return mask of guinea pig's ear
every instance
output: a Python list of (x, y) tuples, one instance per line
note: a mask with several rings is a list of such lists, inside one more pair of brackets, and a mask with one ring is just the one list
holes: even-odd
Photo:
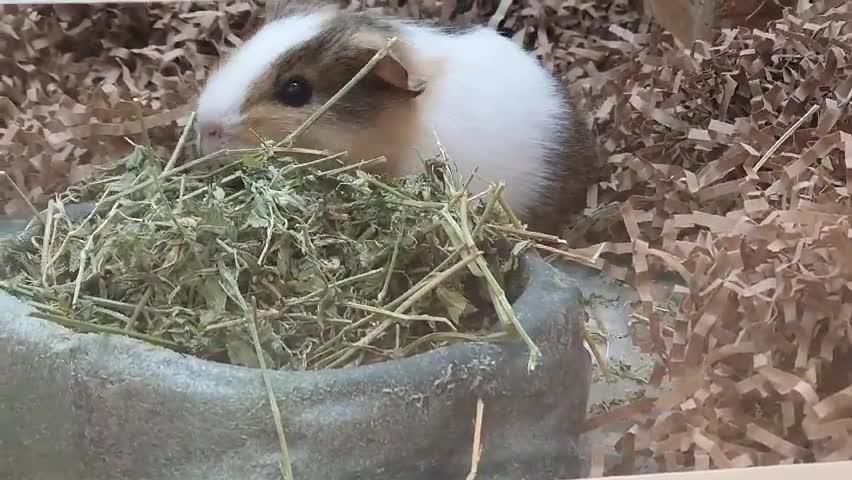
[[(395, 53), (390, 52), (373, 67), (370, 73), (393, 89), (403, 92), (413, 97), (420, 95), (425, 90), (427, 82), (423, 79), (412, 75), (408, 69)], [(361, 59), (365, 65), (375, 56), (379, 49), (367, 48), (361, 51)]]

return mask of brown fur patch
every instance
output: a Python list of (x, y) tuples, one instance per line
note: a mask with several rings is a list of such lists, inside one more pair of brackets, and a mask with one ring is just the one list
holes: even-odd
[[(257, 142), (255, 134), (274, 140), (283, 139), (300, 125), (318, 108), (343, 87), (396, 32), (391, 24), (366, 14), (341, 12), (334, 16), (317, 36), (278, 59), (268, 74), (258, 79), (252, 87), (242, 108), (246, 121), (240, 133), (240, 142)], [(297, 142), (301, 146), (335, 151), (348, 150), (352, 161), (364, 160), (384, 155), (388, 160), (382, 170), (391, 174), (398, 173), (400, 159), (408, 154), (406, 150), (412, 144), (415, 131), (416, 111), (415, 94), (406, 90), (408, 53), (403, 44), (392, 50), (394, 61), (400, 62), (401, 74), (394, 64), (390, 71), (374, 70), (331, 107)], [(296, 108), (279, 103), (275, 95), (276, 86), (287, 82), (295, 75), (303, 76), (312, 85), (313, 99), (305, 106)]]
[[(373, 168), (373, 172), (394, 175), (401, 173), (399, 159), (406, 154), (405, 150), (410, 144), (410, 129), (404, 125), (411, 121), (410, 112), (401, 109), (378, 113), (373, 125), (363, 126), (342, 120), (331, 110), (316, 124), (305, 132), (296, 142), (296, 146), (325, 150), (331, 153), (347, 151), (349, 159), (355, 162), (385, 156), (388, 161)], [(304, 109), (282, 109), (279, 105), (271, 103), (256, 104), (248, 113), (247, 120), (239, 131), (238, 142), (245, 145), (256, 145), (259, 137), (274, 140), (281, 140), (290, 132), (298, 128), (311, 112)]]

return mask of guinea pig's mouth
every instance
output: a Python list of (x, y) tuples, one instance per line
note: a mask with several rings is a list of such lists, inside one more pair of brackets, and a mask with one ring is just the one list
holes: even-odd
[(239, 148), (240, 146), (237, 135), (231, 132), (227, 127), (220, 123), (199, 123), (196, 127), (196, 148), (199, 154), (203, 156), (210, 155), (221, 150)]

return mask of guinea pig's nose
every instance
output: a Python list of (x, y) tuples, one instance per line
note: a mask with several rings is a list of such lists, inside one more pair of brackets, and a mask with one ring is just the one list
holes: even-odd
[(224, 129), (221, 125), (217, 124), (209, 124), (202, 127), (202, 131), (204, 136), (211, 138), (218, 139), (222, 137), (224, 133)]

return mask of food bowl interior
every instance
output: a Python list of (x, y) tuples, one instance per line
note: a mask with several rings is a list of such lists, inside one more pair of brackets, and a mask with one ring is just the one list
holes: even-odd
[[(0, 218), (0, 237), (0, 280), (9, 279), (25, 268), (23, 254), (32, 252), (42, 232), (42, 225), (34, 219), (24, 220), (18, 219), (6, 222)], [(514, 304), (523, 293), (534, 272), (528, 255), (538, 255), (535, 251), (527, 252), (512, 256), (509, 261), (511, 245), (499, 244), (487, 250), (488, 264), (500, 283), (510, 304)], [(490, 296), (482, 278), (470, 276), (463, 286), (468, 297), (476, 308), (476, 312), (464, 314), (459, 321), (464, 330), (491, 333), (499, 331), (502, 327)], [(89, 214), (93, 205), (89, 202), (65, 206), (68, 216), (73, 221), (83, 218)], [(221, 354), (199, 355), (200, 359), (221, 364), (239, 365), (229, 359), (226, 351)], [(434, 345), (425, 344), (410, 352), (407, 356), (418, 355), (434, 349)], [(431, 327), (424, 323), (419, 325), (412, 331), (419, 335), (426, 335), (432, 332)], [(510, 267), (504, 271), (501, 262), (512, 262)]]

